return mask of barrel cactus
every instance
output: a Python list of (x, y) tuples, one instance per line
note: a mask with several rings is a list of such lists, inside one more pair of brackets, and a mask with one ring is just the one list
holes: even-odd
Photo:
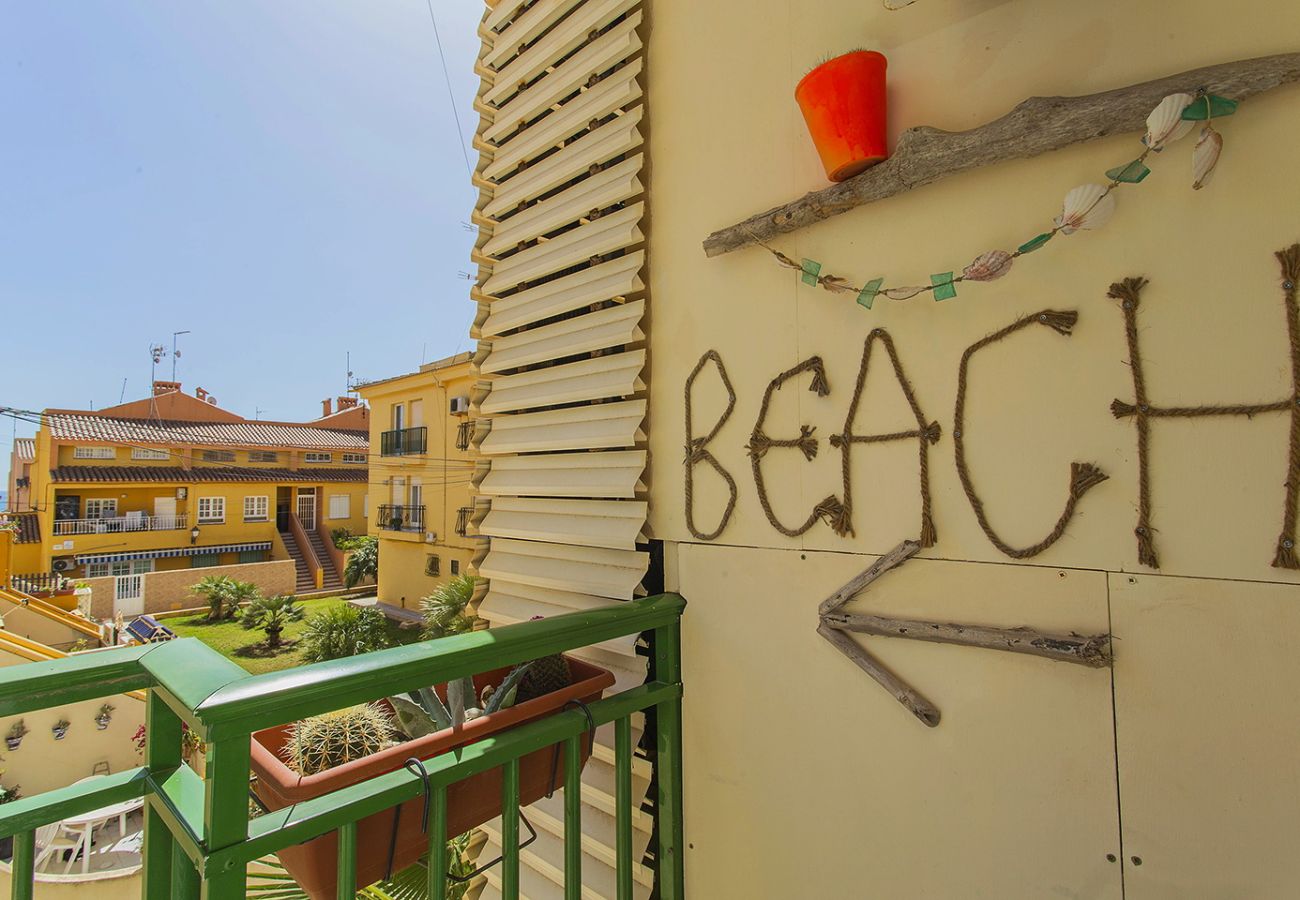
[(394, 731), (388, 715), (381, 707), (366, 704), (307, 718), (291, 726), (284, 753), (291, 767), (301, 775), (312, 775), (383, 750), (391, 743)]

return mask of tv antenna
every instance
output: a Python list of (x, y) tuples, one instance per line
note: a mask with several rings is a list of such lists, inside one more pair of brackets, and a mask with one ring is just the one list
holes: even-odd
[(191, 334), (190, 330), (183, 330), (172, 333), (173, 338), (171, 356), (172, 354), (172, 374), (171, 379), (174, 383), (176, 379), (176, 374), (177, 360), (180, 358), (181, 354), (177, 347), (177, 337), (180, 335)]

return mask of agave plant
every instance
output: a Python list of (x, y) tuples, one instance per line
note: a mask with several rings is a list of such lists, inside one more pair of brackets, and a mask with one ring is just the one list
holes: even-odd
[(472, 678), (467, 677), (448, 683), (446, 687), (447, 699), (445, 703), (433, 687), (422, 688), (405, 696), (392, 696), (387, 699), (393, 708), (398, 726), (411, 740), (452, 727), (459, 727), (469, 720), (511, 706), (515, 701), (520, 683), (535, 663), (530, 662), (515, 667), (498, 688), (486, 688), (481, 700), (477, 699)]

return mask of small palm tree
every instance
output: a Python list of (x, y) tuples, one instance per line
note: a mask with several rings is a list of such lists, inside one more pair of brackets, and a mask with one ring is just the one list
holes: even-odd
[(241, 623), (245, 629), (259, 628), (265, 632), (267, 646), (273, 649), (281, 646), (283, 630), (289, 623), (302, 620), (304, 612), (292, 595), (278, 595), (267, 597), (257, 594), (242, 611), (240, 618)]
[(188, 589), (191, 594), (203, 597), (208, 606), (207, 621), (214, 622), (234, 615), (235, 605), (229, 601), (236, 582), (228, 576), (209, 576), (201, 579)]
[(355, 539), (345, 567), (344, 579), (347, 586), (352, 587), (363, 580), (377, 578), (379, 555), (378, 538), (368, 536)]
[(471, 575), (463, 575), (439, 585), (431, 595), (421, 600), (421, 610), (425, 619), (425, 634), (427, 638), (436, 638), (471, 631), (477, 621), (477, 617), (467, 610), (472, 600), (478, 579)]

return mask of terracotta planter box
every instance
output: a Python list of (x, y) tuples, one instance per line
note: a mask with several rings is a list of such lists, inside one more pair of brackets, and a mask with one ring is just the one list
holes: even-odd
[[(608, 670), (568, 657), (573, 682), (569, 687), (468, 722), (459, 729), (447, 729), (311, 776), (301, 776), (288, 767), (281, 753), (287, 739), (288, 725), (254, 733), (251, 748), (251, 769), (257, 777), (255, 792), (264, 805), (273, 811), (400, 769), (408, 758), (426, 759), (561, 710), (567, 701), (595, 702), (615, 680)], [(501, 815), (502, 769), (495, 768), (448, 786), (448, 837), (454, 837)], [(336, 896), (337, 832), (280, 851), (278, 856), (290, 874), (313, 900), (327, 900)], [(387, 810), (362, 819), (358, 822), (357, 890), (385, 876), (393, 830), (393, 811)], [(403, 803), (393, 859), (393, 872), (413, 864), (427, 850), (428, 838), (421, 830), (422, 797)], [(554, 747), (547, 747), (520, 758), (520, 803), (522, 807), (540, 799), (551, 786)], [(474, 677), (478, 692), (487, 684), (500, 684), (510, 669), (504, 668)], [(560, 788), (565, 781), (562, 747), (553, 783)], [(587, 757), (587, 741), (581, 741), (584, 764)]]

